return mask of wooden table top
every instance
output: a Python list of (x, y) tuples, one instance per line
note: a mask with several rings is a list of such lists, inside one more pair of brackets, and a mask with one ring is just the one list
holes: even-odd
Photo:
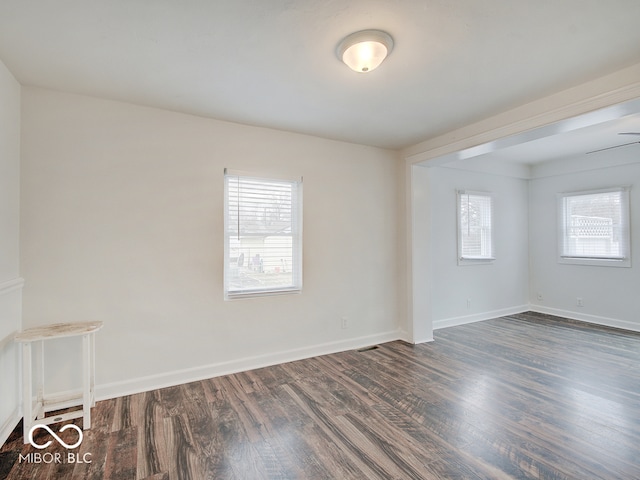
[(53, 338), (58, 338), (75, 336), (89, 334), (97, 331), (103, 327), (103, 321), (95, 321), (93, 322), (85, 322), (61, 323), (45, 325), (26, 329), (16, 334), (13, 341), (24, 343)]

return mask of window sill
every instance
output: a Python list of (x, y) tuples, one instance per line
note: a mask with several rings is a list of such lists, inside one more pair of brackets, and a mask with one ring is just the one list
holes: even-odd
[(597, 258), (599, 259), (584, 257), (558, 257), (558, 263), (561, 264), (573, 265), (592, 266), (614, 267), (621, 268), (627, 268), (631, 267), (631, 258), (617, 259), (605, 259)]
[(495, 258), (493, 257), (474, 258), (470, 257), (463, 257), (458, 259), (458, 266), (473, 265), (483, 265), (492, 264), (495, 262)]
[(234, 300), (248, 298), (252, 298), (269, 296), (273, 296), (293, 294), (300, 294), (302, 291), (302, 289), (298, 287), (291, 287), (275, 290), (251, 290), (240, 292), (225, 292), (225, 300)]

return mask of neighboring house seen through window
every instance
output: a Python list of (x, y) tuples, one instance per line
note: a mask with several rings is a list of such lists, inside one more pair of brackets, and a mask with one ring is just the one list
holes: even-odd
[(493, 231), (493, 199), (490, 194), (481, 192), (458, 191), (458, 264), (473, 264), (490, 262), (494, 260)]
[(591, 265), (630, 266), (630, 247), (629, 192), (627, 188), (614, 188), (610, 189), (558, 194), (559, 220), (559, 262)]
[(302, 287), (302, 182), (256, 177), (243, 174), (235, 174), (225, 171), (225, 260), (224, 285), (226, 298), (271, 294), (300, 292)]

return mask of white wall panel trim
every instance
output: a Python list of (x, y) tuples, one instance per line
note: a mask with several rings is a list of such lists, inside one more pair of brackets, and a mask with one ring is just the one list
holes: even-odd
[(18, 424), (22, 418), (22, 414), (21, 410), (18, 406), (9, 417), (5, 421), (0, 428), (0, 446), (2, 446), (7, 440), (10, 435)]
[(1, 283), (0, 284), (0, 295), (4, 295), (9, 293), (18, 289), (22, 289), (24, 285), (24, 278), (17, 278)]

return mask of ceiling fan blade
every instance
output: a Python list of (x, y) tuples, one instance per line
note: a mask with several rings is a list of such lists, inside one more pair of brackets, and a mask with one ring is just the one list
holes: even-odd
[(590, 154), (600, 152), (617, 148), (634, 144), (640, 144), (640, 141), (633, 141), (635, 142), (624, 143), (626, 144), (617, 145), (600, 149), (595, 150), (588, 152), (586, 152), (586, 154)]

